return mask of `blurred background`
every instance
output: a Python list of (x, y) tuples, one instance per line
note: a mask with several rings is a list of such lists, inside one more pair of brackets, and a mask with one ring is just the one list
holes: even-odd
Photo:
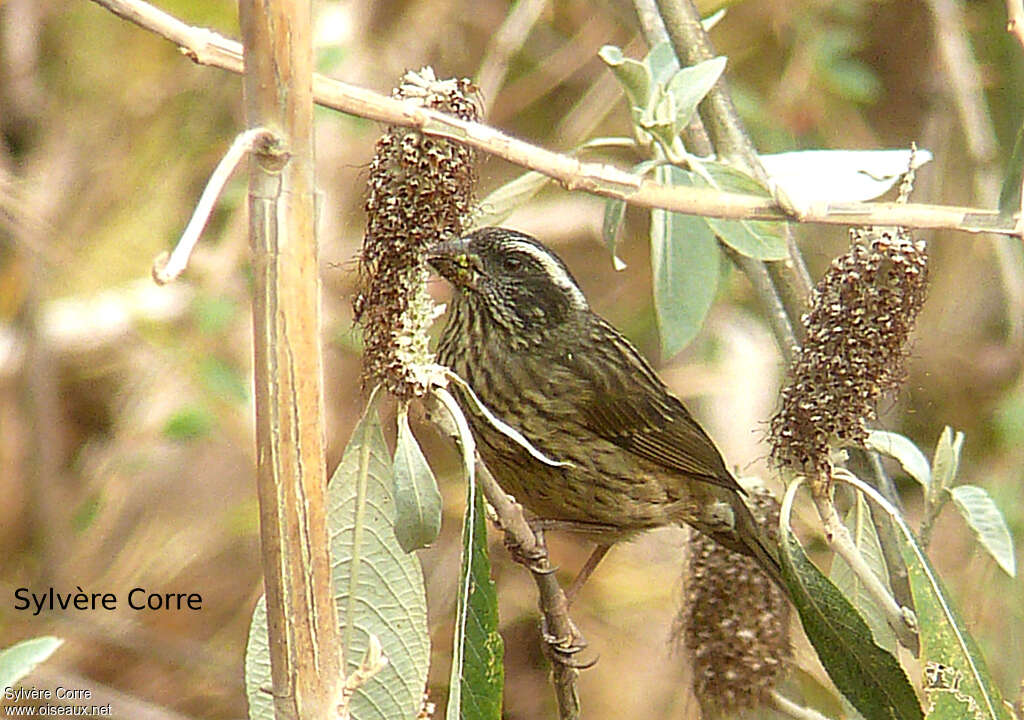
[[(240, 77), (189, 62), (175, 47), (84, 0), (8, 0), (0, 5), (0, 548), (0, 648), (45, 633), (67, 641), (29, 684), (91, 688), (119, 699), (122, 717), (242, 718), (246, 713), (242, 667), (251, 609), (262, 591), (259, 563), (251, 384), (250, 272), (246, 232), (246, 177), (241, 172), (229, 184), (187, 272), (176, 284), (158, 288), (149, 277), (154, 256), (175, 244), (215, 163), (244, 125)], [(915, 201), (993, 207), (1022, 114), (1024, 52), (1007, 33), (1002, 1), (746, 0), (732, 4), (712, 35), (739, 107), (759, 149), (925, 147), (936, 159), (919, 172)], [(431, 64), (440, 76), (480, 77), (489, 123), (551, 150), (566, 151), (595, 135), (629, 135), (628, 113), (621, 91), (596, 53), (606, 43), (636, 58), (646, 52), (631, 3), (618, 0), (521, 0), (523, 21), (499, 34), (512, 5), (492, 0), (316, 0), (317, 66), (326, 74), (387, 94), (406, 69)], [(1024, 548), (1024, 385), (1021, 380), (1024, 279), (1010, 241), (951, 233), (920, 233), (932, 242), (931, 292), (912, 346), (909, 378), (901, 396), (883, 403), (880, 425), (909, 435), (929, 455), (945, 424), (967, 433), (960, 481), (984, 486), (1000, 504), (1021, 553)], [(676, 358), (660, 356), (651, 302), (646, 213), (629, 210), (619, 250), (628, 267), (616, 273), (601, 240), (602, 200), (549, 187), (505, 221), (552, 244), (569, 263), (595, 308), (633, 339), (692, 408), (741, 475), (768, 475), (764, 439), (785, 369), (744, 276), (728, 271), (707, 324), (695, 342)], [(587, 718), (696, 717), (684, 660), (669, 635), (681, 592), (682, 530), (662, 530), (612, 550), (572, 612), (601, 662), (581, 676), (581, 693)], [(359, 337), (351, 328), (354, 261), (362, 239), (366, 171), (380, 125), (319, 108), (317, 129), (329, 470), (337, 463), (365, 399), (359, 386)], [(936, 528), (930, 552), (1007, 697), (1015, 697), (1024, 671), (1024, 586), (1000, 571), (949, 507)], [(493, 556), (506, 649), (506, 718), (554, 717), (554, 706), (539, 645), (533, 582), (510, 562), (495, 532)], [(422, 422), (415, 427), (441, 477), (447, 512), (440, 542), (423, 553), (434, 641), (430, 696), (443, 704), (447, 679), (463, 491), (450, 446)], [(64, 590), (199, 592), (202, 612), (93, 612), (14, 611), (15, 588)], [(162, 0), (159, 7), (195, 25), (238, 38), (235, 4), (226, 0)], [(843, 228), (800, 227), (798, 238), (815, 279), (847, 242)], [(583, 542), (555, 536), (552, 556), (570, 578), (590, 550)], [(521, 172), (500, 159), (481, 159), (480, 197)], [(920, 502), (918, 487), (892, 467), (912, 519)], [(943, 54), (966, 40), (976, 55), (947, 64)]]

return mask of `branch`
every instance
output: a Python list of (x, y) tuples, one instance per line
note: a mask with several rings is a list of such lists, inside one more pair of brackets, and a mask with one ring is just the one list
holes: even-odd
[(179, 241), (172, 253), (162, 253), (155, 259), (152, 272), (155, 282), (160, 285), (164, 285), (176, 279), (185, 269), (192, 252), (209, 218), (215, 203), (232, 173), (247, 153), (257, 148), (264, 152), (270, 152), (277, 139), (270, 131), (264, 128), (253, 128), (239, 134), (213, 172)]
[(315, 226), (312, 75), (313, 67), (311, 12), (309, 0), (241, 0), (238, 17), (245, 42), (244, 101), (248, 128), (273, 128), (278, 141), (265, 148), (258, 141), (251, 157), (249, 177), (249, 233), (254, 274), (252, 310), (253, 321), (255, 425), (262, 570), (264, 578), (274, 713), (276, 720), (326, 720), (336, 718), (344, 697), (344, 657), (332, 587), (327, 520), (323, 380), (320, 311), (320, 287)]
[[(634, 175), (622, 169), (602, 163), (585, 162), (535, 146), (480, 123), (468, 122), (382, 95), (375, 92), (316, 74), (313, 78), (314, 101), (326, 107), (384, 123), (416, 128), (426, 135), (449, 138), (553, 178), (569, 190), (580, 190), (605, 197), (620, 199), (632, 205), (720, 218), (850, 225), (899, 225), (915, 228), (942, 228), (974, 233), (993, 232), (1016, 235), (1016, 216), (1001, 216), (996, 211), (937, 205), (884, 203), (857, 203), (817, 204), (794, 218), (771, 199), (702, 188), (668, 187)], [(193, 61), (239, 73), (242, 69), (241, 45), (211, 31), (187, 25), (139, 0), (92, 0), (124, 18), (177, 43)]]

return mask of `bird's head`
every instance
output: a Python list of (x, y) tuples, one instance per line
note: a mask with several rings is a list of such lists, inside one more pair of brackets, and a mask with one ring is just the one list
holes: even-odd
[(559, 327), (588, 309), (587, 301), (572, 275), (561, 259), (535, 239), (517, 231), (495, 227), (489, 227), (476, 230), (461, 238), (440, 243), (430, 250), (428, 260), (441, 276), (450, 281), (475, 310), (488, 313), (495, 322), (514, 332), (534, 331)]

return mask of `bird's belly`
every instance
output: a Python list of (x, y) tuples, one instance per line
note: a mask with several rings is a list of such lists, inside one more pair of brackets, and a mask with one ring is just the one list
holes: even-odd
[[(530, 456), (528, 452), (482, 421), (475, 419), (473, 423), (481, 455), (500, 486), (537, 518), (591, 526), (599, 535), (601, 526), (611, 535), (626, 535), (642, 530), (679, 522), (696, 512), (687, 492), (670, 492), (657, 473), (650, 472), (639, 463), (629, 461), (621, 448), (601, 439), (589, 438), (587, 443), (534, 443), (551, 461), (572, 463), (568, 466), (552, 467)], [(555, 453), (552, 446), (564, 448), (564, 453)]]

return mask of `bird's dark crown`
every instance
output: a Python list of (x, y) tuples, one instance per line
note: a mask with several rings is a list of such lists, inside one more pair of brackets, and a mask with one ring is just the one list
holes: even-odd
[(514, 230), (496, 227), (487, 227), (472, 232), (462, 238), (441, 243), (430, 251), (429, 263), (456, 287), (471, 306), (489, 313), (496, 322), (510, 330), (553, 328), (586, 311), (588, 307), (584, 296), (564, 262), (549, 249), (530, 236)]

